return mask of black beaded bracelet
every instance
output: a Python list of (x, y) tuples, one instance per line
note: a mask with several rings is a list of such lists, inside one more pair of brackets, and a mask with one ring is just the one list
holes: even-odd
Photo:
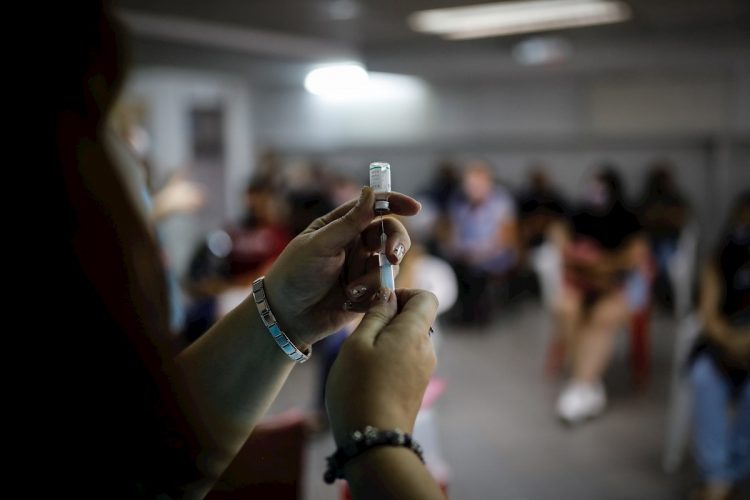
[(398, 429), (384, 431), (368, 425), (363, 431), (355, 431), (349, 436), (341, 447), (337, 449), (335, 453), (327, 458), (327, 468), (323, 477), (326, 483), (331, 484), (337, 479), (344, 478), (343, 471), (344, 467), (349, 461), (370, 449), (379, 446), (399, 446), (407, 448), (413, 451), (424, 464), (422, 448), (410, 435)]

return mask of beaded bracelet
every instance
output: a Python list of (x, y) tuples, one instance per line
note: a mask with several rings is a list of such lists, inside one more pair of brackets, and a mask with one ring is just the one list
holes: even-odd
[(346, 463), (368, 450), (378, 446), (398, 446), (407, 448), (413, 451), (424, 464), (423, 449), (410, 435), (398, 429), (384, 431), (368, 425), (363, 431), (354, 431), (336, 451), (333, 455), (327, 457), (327, 468), (322, 479), (327, 483), (332, 484), (335, 480), (344, 478), (343, 470)]

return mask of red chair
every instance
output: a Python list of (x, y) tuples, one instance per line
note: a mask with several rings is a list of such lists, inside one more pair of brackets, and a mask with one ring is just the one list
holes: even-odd
[(212, 491), (206, 497), (213, 500), (232, 500), (264, 498), (278, 500), (295, 500), (302, 497), (301, 488), (303, 469), (303, 456), (307, 432), (306, 417), (300, 411), (289, 411), (278, 416), (267, 419), (257, 425), (255, 429)]
[(650, 375), (650, 331), (651, 309), (649, 305), (648, 307), (634, 313), (631, 319), (630, 340), (630, 364), (634, 384), (639, 387), (643, 386), (648, 382)]

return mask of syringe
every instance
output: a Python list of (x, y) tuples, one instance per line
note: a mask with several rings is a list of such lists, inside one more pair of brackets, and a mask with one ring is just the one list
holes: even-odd
[(386, 255), (386, 244), (387, 236), (384, 229), (383, 215), (390, 212), (390, 208), (388, 198), (391, 188), (390, 164), (383, 162), (372, 162), (369, 167), (370, 186), (374, 191), (376, 199), (374, 207), (375, 214), (381, 216), (381, 229), (380, 242), (381, 244), (378, 256), (380, 273), (380, 281), (382, 289), (395, 290), (395, 284), (393, 268)]

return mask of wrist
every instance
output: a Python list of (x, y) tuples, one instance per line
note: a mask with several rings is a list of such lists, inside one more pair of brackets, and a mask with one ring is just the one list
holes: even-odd
[[(364, 415), (361, 419), (352, 420), (347, 424), (341, 425), (332, 420), (331, 424), (334, 441), (337, 447), (341, 447), (345, 446), (355, 432), (370, 426), (379, 429), (399, 429), (406, 433), (412, 433), (415, 419), (410, 419), (395, 415), (383, 415), (382, 412), (374, 412), (370, 411), (368, 415)], [(368, 422), (365, 424), (357, 424), (354, 422)]]
[(290, 338), (289, 334), (283, 330), (270, 304), (267, 290), (265, 286), (265, 277), (260, 277), (253, 282), (252, 291), (252, 297), (257, 309), (258, 315), (267, 331), (279, 348), (286, 355), (293, 361), (302, 363), (308, 360), (312, 351), (310, 346)]
[(338, 445), (336, 452), (327, 458), (327, 469), (323, 479), (328, 483), (332, 483), (337, 478), (349, 477), (349, 473), (357, 471), (358, 465), (379, 460), (383, 454), (389, 455), (394, 452), (377, 451), (387, 449), (408, 451), (424, 464), (423, 451), (420, 445), (412, 439), (411, 435), (399, 429), (381, 430), (371, 426), (367, 426), (360, 430), (357, 430), (348, 435), (342, 444)]
[(294, 318), (284, 307), (285, 302), (283, 288), (275, 277), (270, 272), (264, 279), (264, 284), (268, 303), (275, 316), (280, 328), (300, 351), (307, 352), (311, 349), (312, 343), (311, 339), (300, 329), (295, 328), (298, 323)]

